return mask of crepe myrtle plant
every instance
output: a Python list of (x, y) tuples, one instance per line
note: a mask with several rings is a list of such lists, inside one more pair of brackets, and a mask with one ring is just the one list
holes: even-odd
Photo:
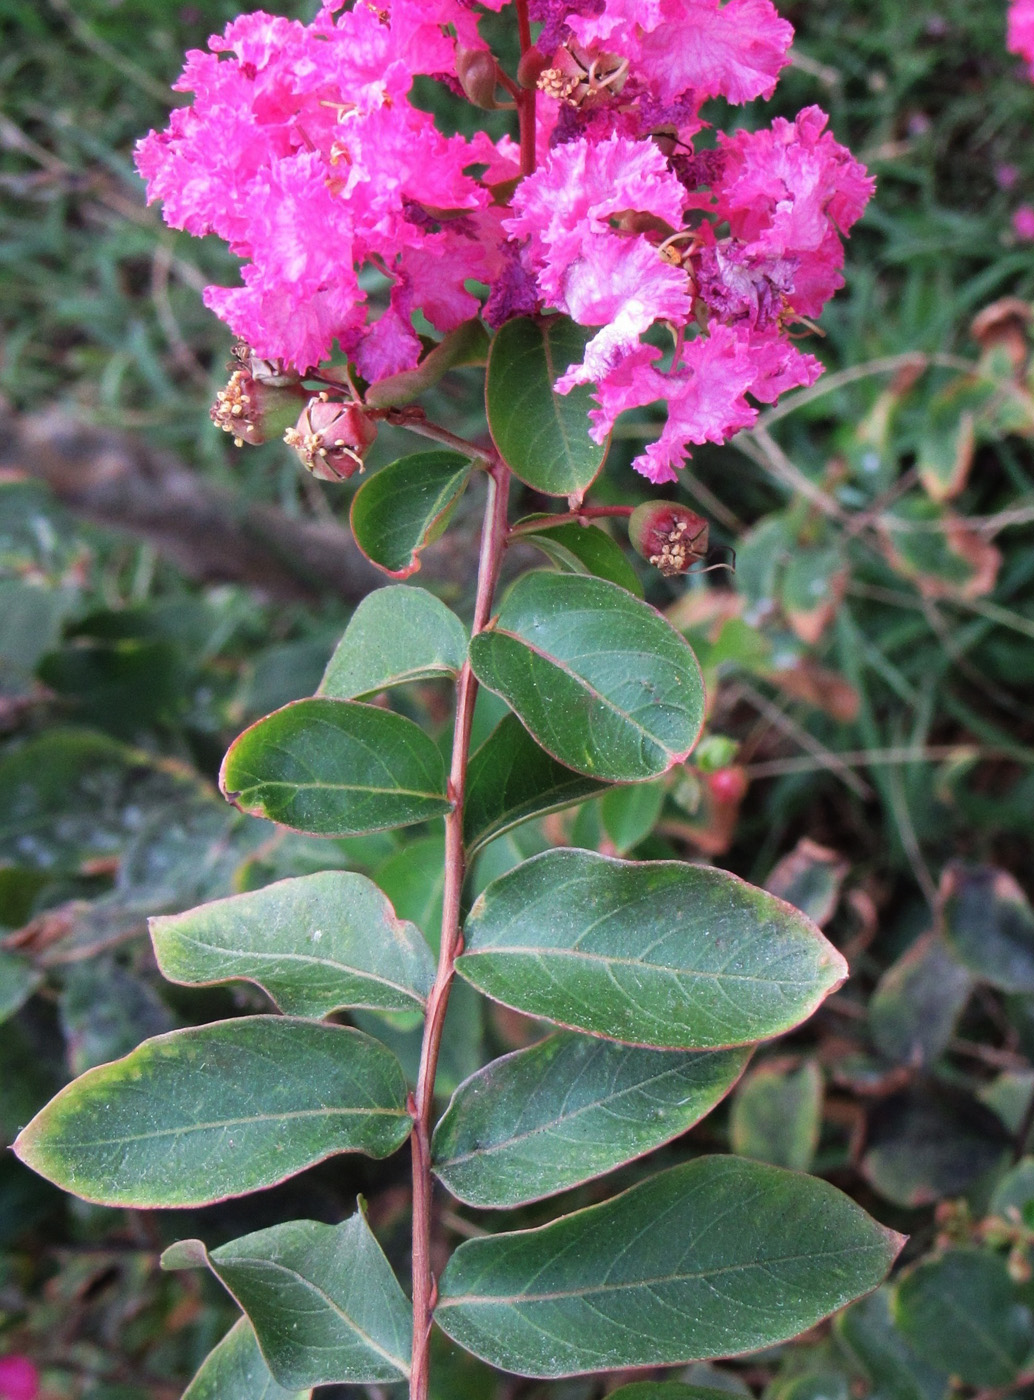
[[(412, 1277), (399, 1280), (359, 1206), (338, 1225), (295, 1219), (212, 1248), (188, 1239), (165, 1252), (167, 1267), (209, 1267), (239, 1303), (242, 1317), (204, 1363), (187, 1396), (250, 1400), (335, 1383), (407, 1383), (413, 1400), (434, 1392), (429, 1360), (433, 1328), (495, 1368), (540, 1379), (672, 1364), (763, 1349), (797, 1334), (882, 1280), (902, 1242), (827, 1182), (730, 1155), (696, 1156), (532, 1229), (508, 1230), (505, 1212), (594, 1180), (680, 1136), (730, 1092), (756, 1044), (797, 1026), (848, 973), (844, 960), (803, 913), (722, 870), (673, 860), (625, 861), (587, 850), (553, 847), (509, 869), (469, 902), (471, 857), (516, 824), (619, 786), (654, 780), (685, 760), (699, 738), (706, 704), (698, 662), (681, 634), (642, 598), (636, 575), (598, 518), (630, 516), (633, 546), (666, 575), (682, 573), (707, 555), (706, 522), (677, 503), (597, 507), (585, 502), (621, 412), (659, 401), (667, 420), (633, 465), (652, 484), (674, 483), (692, 444), (725, 441), (786, 389), (812, 383), (821, 366), (796, 340), (841, 282), (842, 239), (870, 198), (872, 182), (813, 107), (767, 128), (711, 137), (701, 106), (771, 96), (793, 35), (768, 0), (386, 0), (346, 7), (328, 0), (312, 23), (249, 13), (189, 56), (177, 89), (194, 97), (138, 146), (138, 166), (173, 227), (222, 237), (242, 260), (241, 286), (207, 288), (205, 301), (239, 336), (238, 364), (212, 415), (242, 445), (283, 435), (309, 471), (328, 481), (353, 477), (385, 420), (432, 443), (369, 475), (350, 506), (355, 540), (391, 580), (356, 609), (316, 694), (267, 715), (233, 742), (221, 770), (223, 792), (243, 810), (304, 833), (339, 837), (443, 821), (444, 895), (438, 954), (365, 875), (337, 869), (290, 879), (151, 922), (159, 968), (176, 984), (258, 983), (276, 1009), (161, 1035), (71, 1083), (23, 1131), (15, 1149), (26, 1163), (82, 1198), (119, 1207), (193, 1207), (271, 1186), (336, 1153), (412, 1154)], [(443, 1105), (434, 1092), (447, 1008), (457, 975), (489, 998), (553, 1027), (540, 1041), (483, 1066)], [(430, 592), (404, 583), (476, 474), (488, 480), (475, 599), (469, 627)], [(487, 434), (475, 443), (430, 418), (418, 398), (454, 366), (486, 365)], [(485, 110), (512, 110), (513, 136), (444, 135), (411, 95), (420, 74)], [(454, 685), (451, 758), (415, 720), (370, 698), (428, 676)], [(424, 1029), (415, 1084), (383, 1042), (334, 1018), (353, 1007), (418, 1014)], [(436, 1271), (441, 1206), (451, 1194), (490, 1223)], [(524, 572), (497, 597), (500, 561), (517, 537), (561, 566)], [(510, 523), (510, 477), (559, 500), (557, 513)], [(471, 753), (473, 705), (480, 686), (503, 698), (506, 715)], [(487, 10), (494, 35), (512, 18), (520, 57), (508, 71), (481, 35)]]

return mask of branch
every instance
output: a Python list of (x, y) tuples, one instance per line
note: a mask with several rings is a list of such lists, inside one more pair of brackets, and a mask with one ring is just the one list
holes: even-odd
[[(364, 559), (347, 529), (331, 521), (298, 520), (272, 505), (249, 502), (211, 485), (177, 457), (128, 434), (83, 423), (58, 408), (23, 416), (0, 407), (0, 471), (16, 471), (46, 482), (58, 500), (79, 518), (144, 539), (191, 577), (208, 582), (230, 581), (254, 587), (279, 600), (309, 602), (333, 595), (352, 604), (385, 582), (384, 576)], [(469, 558), (453, 546), (424, 554), (426, 576), (433, 580), (463, 582), (471, 572)]]

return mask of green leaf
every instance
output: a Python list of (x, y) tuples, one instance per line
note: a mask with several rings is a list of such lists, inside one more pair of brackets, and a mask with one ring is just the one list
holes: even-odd
[(541, 320), (526, 318), (510, 320), (498, 330), (489, 352), (486, 391), (488, 421), (494, 443), (509, 467), (522, 481), (545, 494), (557, 496), (581, 495), (593, 483), (603, 464), (608, 447), (596, 444), (589, 436), (589, 410), (594, 406), (590, 386), (578, 386), (566, 395), (555, 394), (553, 386), (572, 364), (582, 361), (586, 344), (593, 333), (560, 316)]
[(768, 891), (798, 908), (822, 928), (829, 921), (836, 909), (844, 881), (850, 870), (850, 862), (837, 853), (803, 836), (797, 844), (772, 870), (764, 886)]
[(604, 531), (597, 526), (572, 521), (532, 528), (536, 517), (532, 516), (518, 522), (515, 533), (523, 543), (535, 546), (563, 572), (586, 573), (615, 583), (640, 598), (644, 597), (642, 583), (619, 545)]
[(710, 1054), (669, 1052), (633, 1047), (562, 1033), (492, 1062), (460, 1086), (439, 1124), (432, 1143), (433, 1171), (457, 1198), (478, 1207), (508, 1207), (543, 1198), (603, 1174), (673, 1139), (707, 1114), (731, 1088), (744, 1067), (750, 1051), (729, 1051)]
[(515, 715), (507, 714), (470, 758), (464, 807), (464, 833), (469, 855), (490, 841), (532, 817), (561, 809), (604, 790), (603, 784), (565, 767), (538, 745)]
[(274, 883), (260, 890), (225, 898), (178, 915), (153, 918), (149, 923), (159, 968), (168, 980), (184, 985), (207, 985), (241, 978), (256, 983), (289, 1015), (319, 1018), (336, 1009), (357, 1006), (387, 1010), (405, 1010), (423, 1006), (434, 978), (434, 961), (419, 928), (396, 918), (388, 900), (371, 880), (354, 872), (328, 871)]
[(848, 975), (846, 962), (804, 915), (725, 871), (675, 862), (629, 863), (574, 849), (559, 849), (532, 858), (491, 884), (474, 904), (465, 928), (465, 951), (456, 969), (484, 993), (523, 1012), (608, 1038), (661, 1048), (716, 1049), (752, 1042), (779, 1034), (802, 1021)]
[(152, 981), (136, 974), (109, 954), (86, 958), (71, 963), (65, 970), (59, 1004), (59, 1019), (65, 1040), (68, 1065), (76, 1075), (129, 1053), (146, 1038), (168, 1033), (177, 1027), (176, 1019), (158, 995)]
[(894, 1327), (891, 1312), (892, 1287), (884, 1286), (840, 1314), (834, 1324), (836, 1336), (858, 1362), (872, 1386), (873, 1394), (881, 1400), (944, 1400), (950, 1379), (944, 1371), (923, 1361)]
[(246, 1318), (241, 1318), (210, 1354), (184, 1394), (181, 1400), (310, 1400), (311, 1388), (286, 1390), (275, 1381), (261, 1353), (252, 1327)]
[(472, 472), (471, 461), (457, 452), (438, 450), (407, 456), (379, 470), (364, 483), (353, 499), (349, 520), (357, 545), (372, 562), (394, 578), (405, 579), (420, 569), (419, 553), (442, 534)]
[(945, 940), (956, 957), (981, 980), (1004, 991), (1034, 993), (1034, 912), (1015, 879), (1004, 870), (955, 862), (945, 869), (940, 888), (941, 920)]
[(1021, 1221), (1029, 1227), (1034, 1226), (1034, 1156), (1023, 1156), (996, 1185), (988, 1207), (988, 1214), (1000, 1216), (1014, 1223)]
[(480, 318), (473, 318), (462, 323), (450, 332), (427, 353), (416, 368), (402, 371), (380, 380), (369, 386), (364, 396), (366, 405), (375, 408), (408, 404), (439, 382), (450, 369), (463, 365), (483, 365), (486, 361), (489, 344), (488, 334)]
[(956, 1025), (973, 989), (973, 977), (951, 954), (935, 930), (920, 939), (883, 973), (868, 1004), (869, 1029), (877, 1049), (888, 1058), (910, 1066), (928, 1066), (938, 1059), (952, 1038)]
[(316, 698), (294, 702), (253, 724), (233, 743), (224, 760), (220, 775), (221, 791), (243, 811), (313, 835), (347, 836), (420, 822), (448, 811), (444, 760), (433, 740), (414, 722), (393, 712), (356, 702)]
[(469, 659), (480, 682), (503, 696), (539, 744), (563, 765), (594, 778), (615, 781), (644, 780), (661, 774), (686, 757), (698, 739), (704, 716), (704, 689), (696, 659), (684, 639), (657, 611), (614, 584), (586, 576), (536, 572), (520, 577), (489, 626), (472, 639)]
[(942, 1198), (956, 1198), (1001, 1164), (1011, 1145), (1011, 1138), (997, 1115), (973, 1097), (944, 1082), (928, 1081), (882, 1098), (869, 1113), (860, 1171), (879, 1193), (896, 1204), (910, 1207), (927, 1206)]
[(732, 1103), (730, 1125), (732, 1150), (747, 1157), (806, 1172), (810, 1167), (819, 1141), (823, 1086), (821, 1073), (814, 1061), (807, 1061), (796, 1070), (787, 1071), (775, 1066), (762, 1065), (751, 1071), (740, 1084)]
[(610, 788), (602, 797), (599, 806), (603, 829), (617, 855), (624, 855), (649, 835), (659, 818), (665, 797), (664, 783), (655, 782)]
[(926, 1259), (903, 1278), (897, 1286), (894, 1303), (894, 1318), (899, 1330), (922, 1359), (973, 1386), (1002, 1387), (1012, 1382), (1034, 1346), (1034, 1319), (1010, 1279), (1004, 1259), (989, 1250), (953, 1249), (937, 1258)]
[(174, 1245), (162, 1256), (162, 1266), (171, 1270), (207, 1264), (243, 1309), (253, 1327), (269, 1369), (282, 1387), (301, 1389), (320, 1384), (371, 1384), (404, 1380), (409, 1372), (412, 1324), (410, 1307), (361, 1210), (335, 1227), (308, 1220), (291, 1221), (247, 1235), (208, 1252), (199, 1240), (187, 1240)]
[(387, 1157), (406, 1141), (410, 1128), (404, 1077), (395, 1058), (375, 1040), (351, 1029), (276, 1016), (254, 1016), (174, 1032), (149, 1040), (120, 1061), (93, 1069), (60, 1092), (20, 1134), (14, 1149), (27, 1165), (68, 1191), (100, 1204), (157, 1207), (202, 1205), (272, 1185), (338, 1152), (358, 1151), (374, 1157)]
[(824, 1181), (732, 1157), (702, 1157), (653, 1177), (613, 1199), (535, 1229), (471, 1240), (459, 1245), (440, 1280), (436, 1321), (452, 1339), (495, 1366), (524, 1375), (554, 1377), (637, 1366), (665, 1365), (758, 1349), (788, 1339), (880, 1282), (901, 1246), (902, 1238), (877, 1224), (855, 1203)]
[(28, 959), (16, 954), (0, 949), (0, 1022), (14, 1014), (32, 994), (42, 980), (42, 976)]
[(457, 675), (467, 656), (467, 636), (462, 623), (440, 600), (424, 589), (396, 584), (373, 591), (358, 605), (326, 669), (317, 694), (334, 699), (350, 699), (375, 693), (385, 688), (425, 678)]
[(439, 823), (435, 825), (439, 828), (430, 835), (408, 840), (373, 871), (375, 880), (394, 906), (399, 916), (411, 921), (419, 927), (436, 955), (440, 944), (445, 857), (444, 834)]
[(729, 1400), (730, 1395), (736, 1395), (738, 1392), (694, 1385), (689, 1385), (676, 1381), (648, 1382), (635, 1383), (610, 1393), (607, 1400)]
[(153, 758), (91, 730), (70, 728), (51, 729), (5, 751), (0, 759), (0, 791), (4, 796), (0, 819), (0, 862), (46, 871), (48, 875), (76, 872), (95, 863), (121, 854), (127, 842), (139, 829), (143, 814), (197, 795), (201, 786), (198, 780), (159, 766)]

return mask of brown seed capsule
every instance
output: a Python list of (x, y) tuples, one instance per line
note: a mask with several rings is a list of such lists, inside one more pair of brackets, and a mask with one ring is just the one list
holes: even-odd
[(678, 503), (666, 502), (649, 502), (636, 508), (629, 520), (629, 536), (631, 544), (638, 554), (668, 577), (684, 573), (695, 563), (707, 556), (709, 527), (704, 518)]
[(295, 426), (287, 429), (283, 438), (296, 452), (306, 469), (319, 479), (333, 481), (345, 480), (363, 468), (363, 456), (377, 436), (377, 425), (357, 403), (332, 401), (325, 391), (309, 400)]
[(471, 50), (458, 47), (456, 54), (456, 67), (458, 79), (465, 94), (472, 104), (484, 110), (496, 110), (499, 106), (495, 96), (499, 80), (498, 67), (494, 56), (486, 49)]
[(297, 383), (271, 384), (255, 377), (247, 367), (234, 370), (225, 389), (219, 391), (209, 414), (215, 426), (233, 435), (236, 445), (257, 445), (281, 436), (285, 428), (297, 418), (299, 404), (305, 401), (306, 393)]

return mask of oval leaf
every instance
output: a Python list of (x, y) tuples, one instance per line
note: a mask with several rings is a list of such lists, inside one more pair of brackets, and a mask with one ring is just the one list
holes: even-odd
[(885, 1285), (839, 1315), (834, 1325), (837, 1339), (856, 1359), (871, 1385), (870, 1394), (892, 1400), (946, 1400), (950, 1379), (944, 1371), (921, 1360), (894, 1326), (890, 1311), (891, 1285)]
[(610, 1039), (671, 1049), (718, 1049), (764, 1039), (784, 1032), (805, 1019), (848, 974), (845, 960), (802, 913), (725, 871), (675, 862), (630, 863), (571, 848), (539, 854), (490, 884), (474, 905), (465, 927), (465, 951), (456, 969), (486, 995), (529, 1014)]
[(181, 985), (206, 985), (238, 979), (254, 982), (288, 1015), (319, 1018), (338, 1008), (359, 1007), (387, 1010), (411, 1010), (424, 1005), (434, 977), (434, 958), (416, 925), (397, 919), (387, 899), (372, 881), (354, 872), (328, 871), (275, 883), (262, 889), (218, 900), (180, 914), (150, 919), (150, 931), (162, 976)]
[(701, 675), (693, 652), (679, 633), (654, 609), (615, 584), (587, 576), (539, 572), (523, 575), (510, 591), (497, 617), (471, 641), (470, 660), (478, 680), (504, 698), (539, 744), (564, 765), (590, 777), (612, 781), (636, 781), (658, 776), (686, 757), (696, 742), (703, 722), (705, 698)]
[(262, 1356), (253, 1329), (246, 1318), (241, 1318), (210, 1354), (184, 1394), (181, 1400), (310, 1400), (311, 1388), (286, 1390), (276, 1382)]
[(955, 862), (944, 871), (939, 894), (943, 932), (950, 949), (963, 964), (981, 980), (1004, 991), (1023, 993), (1034, 993), (1034, 912), (1017, 882), (1007, 871)]
[(0, 1022), (14, 1014), (32, 994), (42, 980), (42, 975), (29, 960), (16, 954), (0, 949)]
[(439, 1282), (438, 1325), (459, 1344), (491, 1364), (522, 1375), (555, 1377), (638, 1366), (668, 1365), (758, 1349), (789, 1339), (881, 1281), (904, 1240), (880, 1226), (849, 1198), (824, 1181), (732, 1157), (704, 1157), (652, 1177), (615, 1198), (535, 1229), (467, 1241), (459, 1246)]
[(466, 1203), (481, 1207), (509, 1207), (545, 1197), (598, 1176), (671, 1140), (705, 1116), (729, 1091), (745, 1065), (750, 1051), (738, 1050), (710, 1054), (663, 1052), (563, 1033), (492, 1062), (459, 1087), (436, 1130), (432, 1146), (433, 1170), (451, 1192)]
[(596, 444), (589, 436), (589, 411), (594, 405), (590, 386), (576, 386), (568, 395), (555, 394), (553, 386), (571, 365), (581, 361), (591, 333), (562, 316), (545, 319), (518, 318), (505, 323), (496, 334), (489, 353), (486, 392), (487, 413), (492, 438), (503, 459), (520, 480), (546, 494), (558, 496), (581, 495), (599, 474), (608, 446)]
[(338, 1152), (354, 1151), (385, 1158), (405, 1142), (412, 1124), (406, 1109), (406, 1082), (396, 1058), (375, 1040), (351, 1029), (274, 1016), (254, 1016), (173, 1032), (145, 1042), (125, 1058), (90, 1071), (60, 1092), (19, 1135), (14, 1149), (26, 1164), (67, 1191), (100, 1204), (147, 1207), (198, 1206), (270, 1186)]
[(207, 1263), (248, 1316), (270, 1371), (282, 1387), (302, 1389), (321, 1384), (371, 1384), (404, 1380), (409, 1372), (412, 1321), (410, 1307), (389, 1264), (360, 1211), (353, 1216), (335, 1226), (304, 1220), (287, 1222), (240, 1238), (207, 1252), (200, 1241), (183, 1241), (167, 1250), (161, 1265), (175, 1269)]
[(1004, 1387), (1012, 1382), (1034, 1346), (1034, 1319), (1008, 1274), (1005, 1260), (990, 1250), (952, 1249), (940, 1257), (925, 1260), (899, 1282), (894, 1300), (894, 1320), (906, 1340), (922, 1359), (973, 1386)]
[(796, 1170), (807, 1171), (812, 1163), (820, 1136), (823, 1087), (821, 1071), (810, 1059), (795, 1070), (786, 1070), (771, 1064), (758, 1065), (740, 1084), (732, 1104), (730, 1119), (730, 1134), (733, 1151), (739, 1154)]
[(920, 938), (882, 974), (867, 1007), (870, 1034), (877, 1050), (889, 1059), (915, 1068), (928, 1066), (936, 1061), (951, 1041), (957, 1024), (973, 989), (973, 977), (951, 954), (934, 929)]
[(425, 546), (439, 537), (470, 478), (472, 467), (467, 457), (452, 451), (438, 450), (407, 456), (379, 470), (364, 483), (353, 499), (349, 518), (356, 543), (369, 560), (394, 578), (405, 579), (420, 569), (419, 554)]
[(400, 584), (375, 590), (359, 604), (327, 666), (317, 694), (331, 699), (349, 699), (372, 694), (388, 687), (431, 677), (457, 675), (467, 656), (467, 636), (462, 623), (437, 597), (423, 589)]
[(224, 760), (220, 775), (221, 790), (240, 810), (310, 834), (325, 836), (354, 835), (419, 822), (446, 812), (451, 805), (445, 795), (445, 761), (432, 739), (414, 722), (390, 711), (354, 702), (317, 698), (295, 701), (252, 725), (233, 743)]
[(561, 809), (604, 790), (605, 785), (563, 766), (537, 744), (514, 714), (504, 717), (469, 760), (464, 807), (464, 833), (469, 856), (490, 840), (532, 817)]
[(675, 1381), (648, 1381), (634, 1383), (614, 1391), (608, 1396), (608, 1400), (731, 1400), (737, 1400), (742, 1393), (737, 1389), (728, 1388), (718, 1389), (711, 1387), (686, 1384)]
[(549, 524), (547, 516), (539, 529), (532, 528), (536, 517), (527, 517), (514, 529), (522, 543), (534, 545), (563, 572), (587, 573), (616, 583), (640, 598), (644, 597), (642, 583), (620, 546), (599, 527), (572, 521)]

